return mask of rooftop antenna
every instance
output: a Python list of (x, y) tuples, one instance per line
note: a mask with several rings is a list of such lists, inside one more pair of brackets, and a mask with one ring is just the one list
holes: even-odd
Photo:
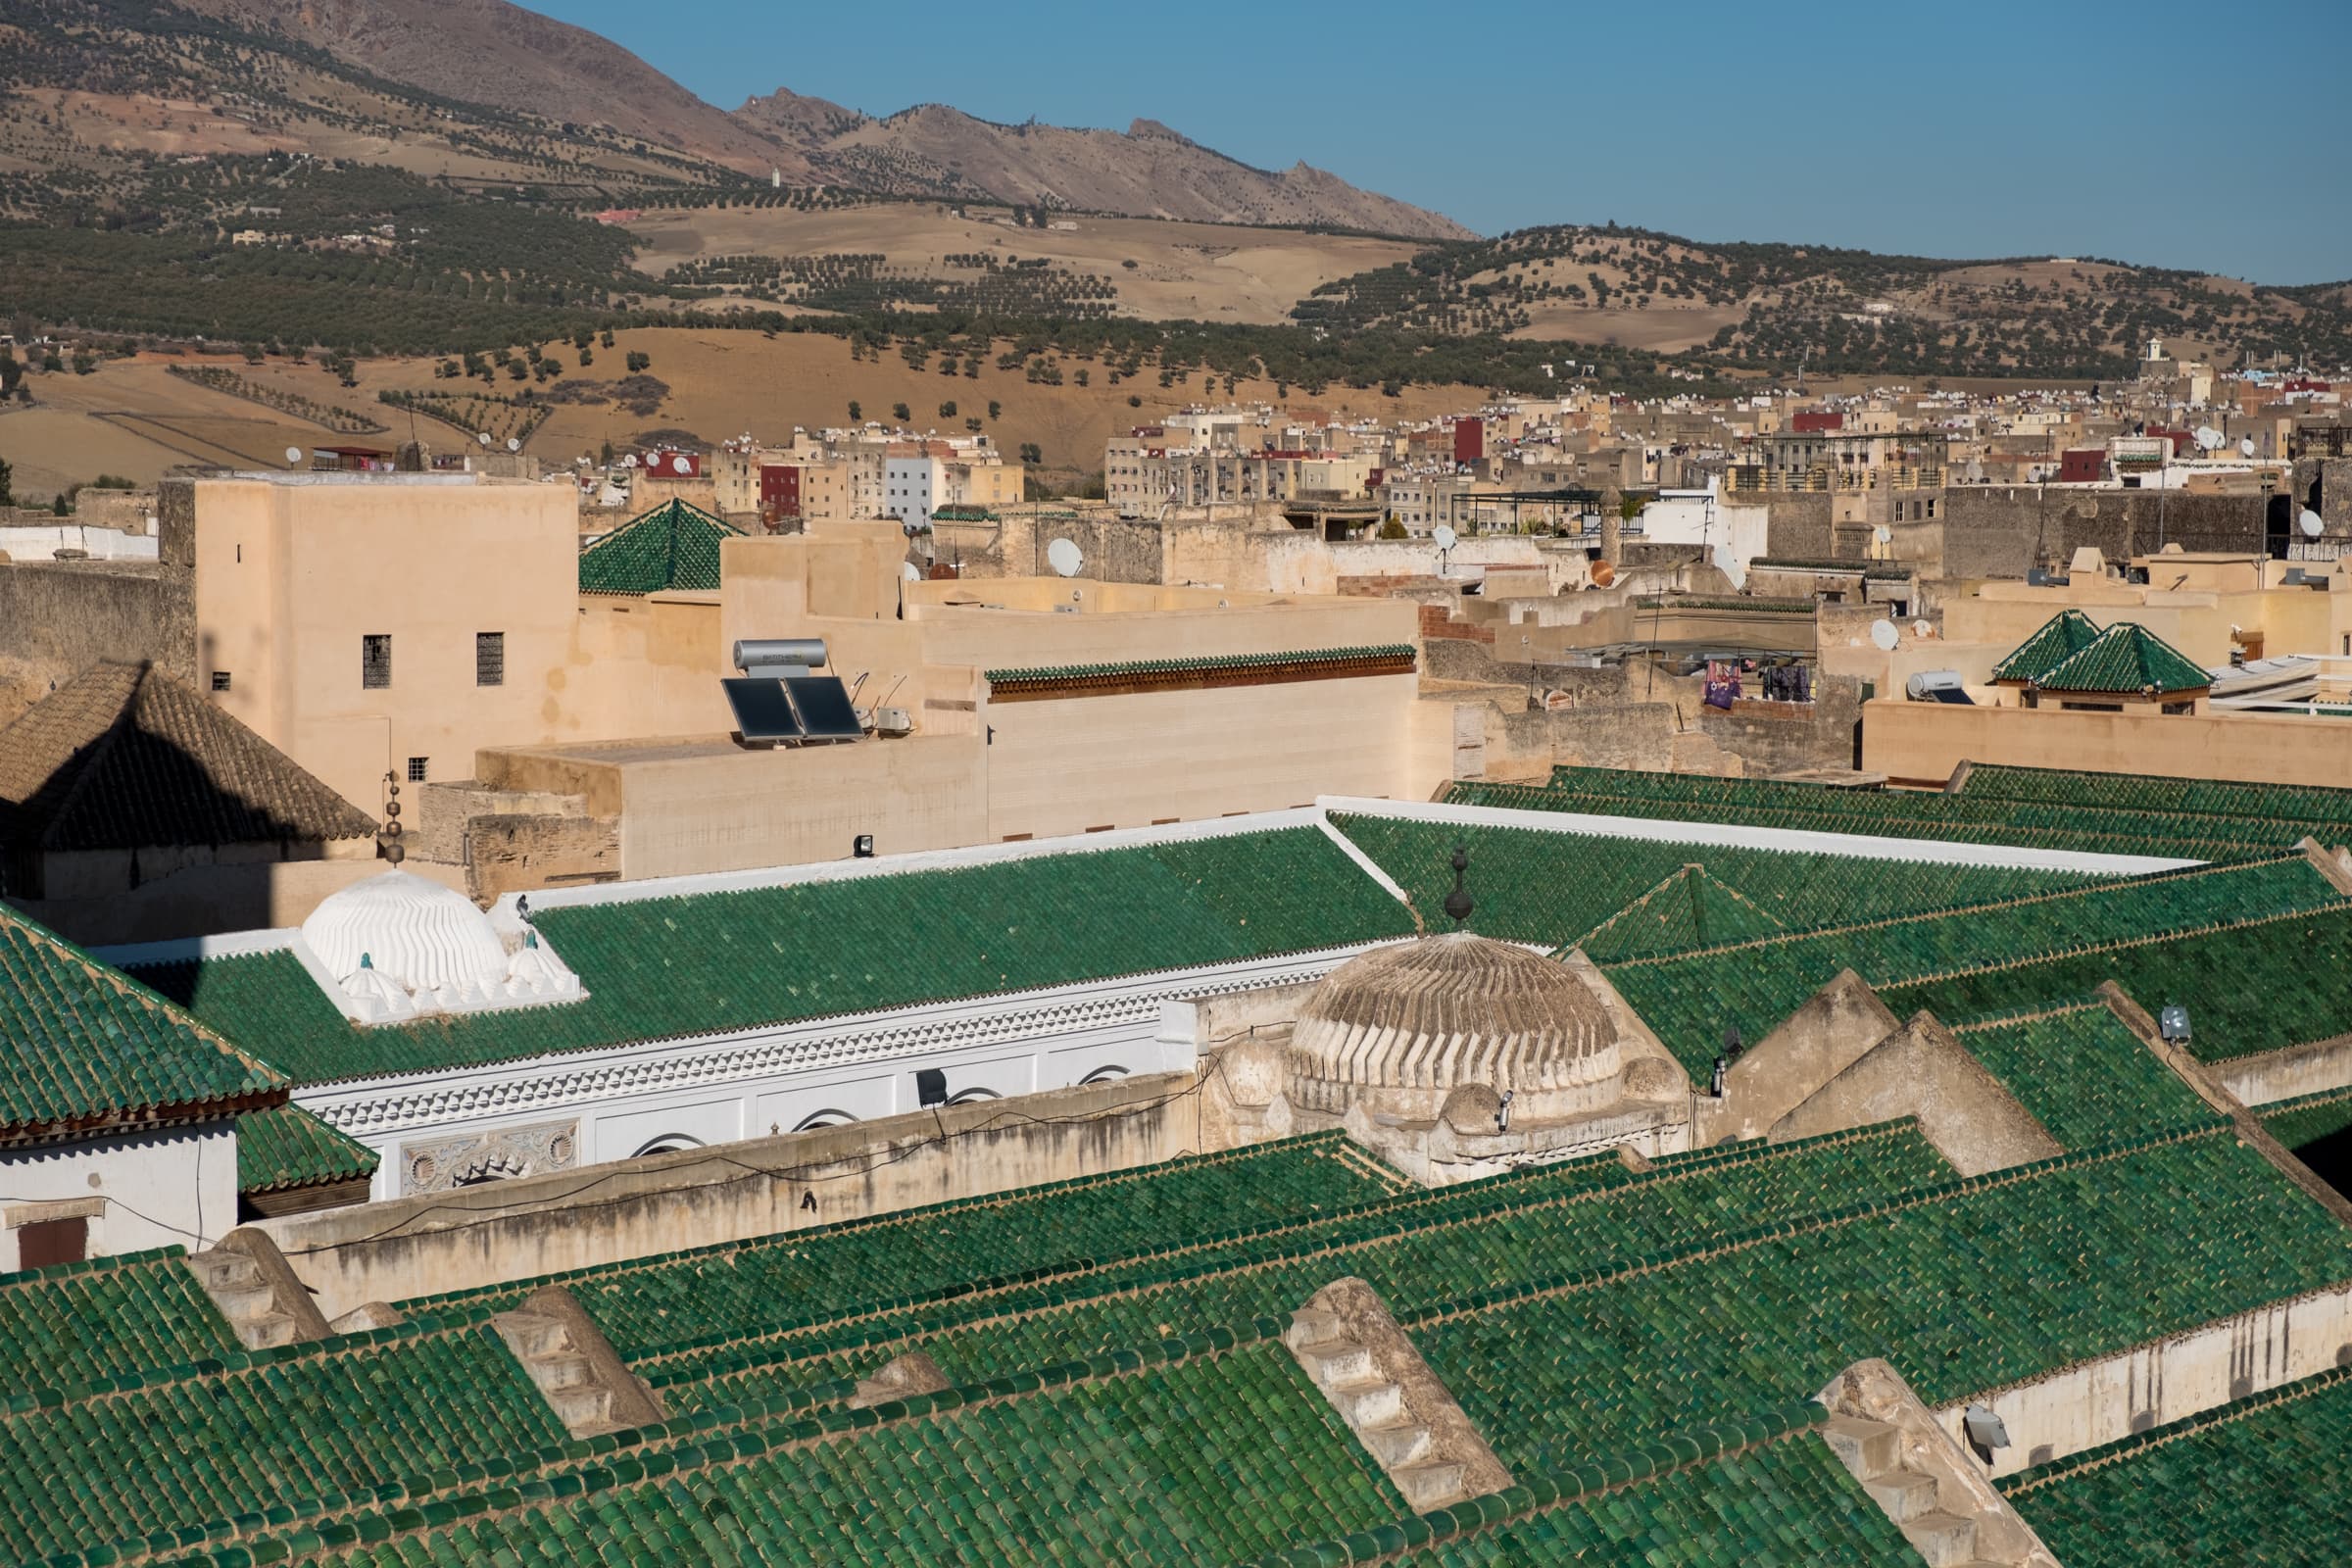
[(1881, 651), (1891, 652), (1900, 644), (1900, 631), (1891, 620), (1883, 618), (1872, 622), (1869, 634), (1874, 645)]
[(2321, 514), (2311, 509), (2303, 509), (2299, 516), (2299, 526), (2306, 537), (2317, 538), (2325, 531), (2325, 521)]
[(1469, 918), (1475, 907), (1474, 901), (1463, 883), (1469, 863), (1466, 848), (1458, 842), (1449, 860), (1454, 880), (1452, 889), (1444, 901), (1443, 907), (1446, 915), (1454, 921), (1458, 930)]
[(521, 444), (520, 437), (509, 437), (505, 443), (507, 451), (511, 454), (519, 452)]
[(1448, 525), (1441, 523), (1434, 528), (1432, 537), (1440, 553), (1440, 574), (1444, 575), (1448, 568), (1450, 551), (1456, 546), (1458, 539), (1455, 530)]
[(302, 458), (302, 449), (298, 446), (289, 446), (285, 451), (285, 460), (290, 467), (298, 466)]
[(1048, 563), (1056, 574), (1064, 578), (1076, 577), (1084, 564), (1083, 555), (1077, 544), (1066, 538), (1055, 538), (1049, 546), (1047, 552)]

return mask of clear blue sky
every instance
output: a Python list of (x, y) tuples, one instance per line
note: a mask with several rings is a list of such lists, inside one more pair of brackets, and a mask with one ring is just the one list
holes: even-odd
[(721, 108), (781, 86), (878, 115), (936, 100), (993, 121), (1121, 127), (1143, 116), (1261, 168), (1305, 161), (1366, 187), (1442, 211), (1482, 233), (1558, 221), (1623, 221), (1703, 239), (1809, 242), (1939, 256), (2088, 254), (2286, 283), (2352, 279), (2352, 122), (2338, 0), (2096, 4), (2088, 0), (1983, 0), (1973, 6), (1830, 3), (1365, 4), (1354, 8), (1200, 4), (820, 5), (756, 0), (524, 0), (535, 8), (606, 34)]

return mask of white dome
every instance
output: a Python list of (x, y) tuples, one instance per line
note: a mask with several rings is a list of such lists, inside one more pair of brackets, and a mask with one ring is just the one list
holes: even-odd
[(413, 873), (394, 870), (356, 883), (323, 899), (301, 927), (303, 942), (338, 982), (347, 984), (366, 965), (411, 993), (496, 987), (508, 977), (508, 954), (486, 915), (462, 894)]

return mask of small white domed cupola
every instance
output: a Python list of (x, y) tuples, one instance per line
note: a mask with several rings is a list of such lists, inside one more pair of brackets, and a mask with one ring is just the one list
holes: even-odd
[(411, 872), (395, 869), (356, 883), (323, 899), (301, 927), (300, 940), (315, 972), (346, 1016), (363, 1023), (398, 1022), (427, 1013), (471, 1011), (576, 1000), (583, 994), (577, 978), (533, 932), (525, 932), (512, 952), (486, 914), (461, 893)]

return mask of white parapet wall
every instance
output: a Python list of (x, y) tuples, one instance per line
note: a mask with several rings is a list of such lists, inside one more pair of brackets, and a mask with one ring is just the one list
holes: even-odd
[(1936, 1409), (1936, 1418), (1957, 1443), (1967, 1444), (1962, 1418), (1969, 1404), (1983, 1402), (2001, 1416), (2014, 1446), (1995, 1452), (1990, 1474), (2004, 1475), (2105, 1445), (2343, 1364), (2352, 1364), (2352, 1286), (2339, 1286), (2256, 1309), (2172, 1338), (2087, 1362), (1992, 1394), (1972, 1396)]

